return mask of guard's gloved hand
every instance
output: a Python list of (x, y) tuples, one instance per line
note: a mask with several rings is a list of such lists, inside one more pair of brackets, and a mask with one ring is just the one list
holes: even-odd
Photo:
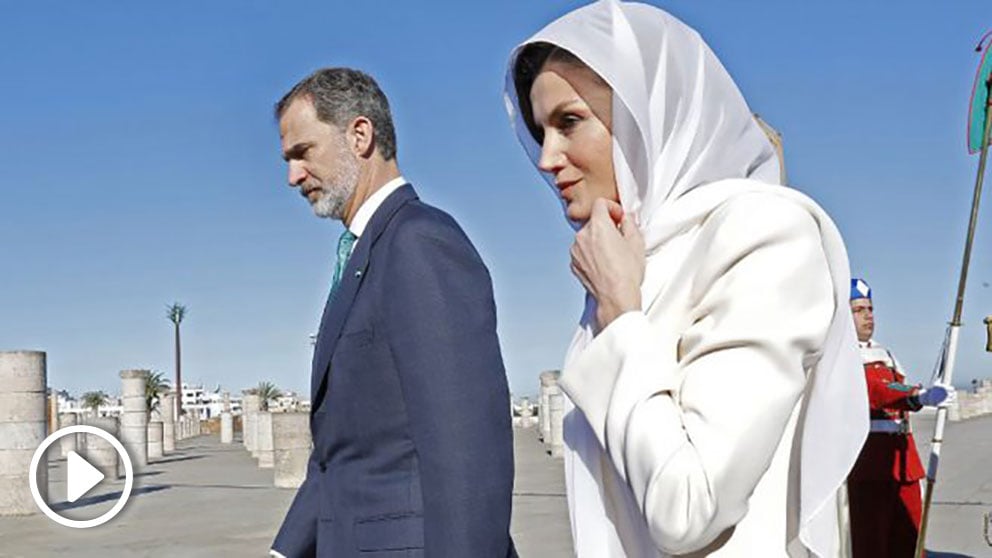
[(948, 397), (948, 389), (938, 383), (927, 389), (923, 389), (918, 392), (916, 396), (919, 403), (924, 406), (936, 406), (943, 402)]

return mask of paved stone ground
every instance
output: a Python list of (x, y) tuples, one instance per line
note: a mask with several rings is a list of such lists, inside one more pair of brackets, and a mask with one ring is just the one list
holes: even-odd
[[(204, 436), (179, 442), (176, 452), (138, 472), (131, 498), (123, 511), (106, 525), (80, 530), (59, 526), (40, 514), (24, 517), (0, 517), (0, 557), (25, 558), (67, 556), (83, 558), (126, 557), (188, 557), (267, 556), (267, 549), (296, 491), (272, 487), (272, 470), (261, 470), (240, 443), (221, 445), (217, 436)], [(571, 555), (561, 462), (545, 454), (533, 430), (519, 431), (516, 440), (517, 486), (515, 492), (512, 532), (521, 556), (556, 558)], [(74, 519), (90, 519), (111, 508), (123, 488), (123, 481), (104, 482), (74, 504), (65, 502), (65, 459), (54, 459), (50, 467), (50, 500), (60, 513)]]
[[(5, 557), (179, 557), (263, 556), (295, 492), (272, 487), (272, 470), (261, 470), (239, 443), (224, 447), (214, 435), (179, 442), (178, 451), (138, 473), (133, 496), (123, 512), (104, 526), (79, 531), (56, 525), (42, 515), (0, 519), (0, 556)], [(983, 513), (992, 510), (992, 416), (949, 425), (928, 544), (933, 558), (992, 557), (992, 547), (983, 539)], [(572, 554), (560, 460), (547, 456), (532, 430), (517, 430), (515, 444), (517, 474), (514, 495), (514, 514), (511, 530), (521, 556), (525, 558), (566, 558)], [(80, 519), (97, 515), (111, 506), (123, 485), (122, 481), (106, 482), (74, 504), (65, 504), (65, 461), (55, 460), (50, 469), (51, 502), (62, 502), (61, 511)], [(927, 455), (933, 417), (921, 416), (914, 422), (922, 454)]]

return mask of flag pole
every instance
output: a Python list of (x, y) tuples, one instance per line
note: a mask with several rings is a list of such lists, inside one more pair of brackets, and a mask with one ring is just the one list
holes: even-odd
[[(953, 316), (949, 328), (940, 377), (940, 382), (949, 386), (952, 381), (966, 284), (979, 207), (992, 126), (992, 76), (988, 76), (984, 84), (987, 93), (983, 134), (978, 170), (975, 185), (962, 265)], [(921, 526), (917, 541), (915, 556), (919, 558), (925, 558), (925, 545), (930, 508), (937, 474), (947, 412), (948, 401), (946, 400), (938, 406), (937, 417), (928, 465), (927, 476), (921, 520)]]

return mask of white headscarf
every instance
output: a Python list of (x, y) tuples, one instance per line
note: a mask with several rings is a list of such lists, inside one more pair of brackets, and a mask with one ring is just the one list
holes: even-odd
[[(625, 212), (636, 214), (649, 256), (677, 235), (701, 223), (711, 211), (734, 195), (757, 191), (770, 192), (793, 199), (809, 210), (818, 224), (835, 291), (835, 311), (820, 360), (810, 375), (797, 432), (801, 437), (799, 540), (820, 557), (836, 554), (837, 525), (836, 493), (856, 460), (868, 429), (867, 415), (845, 412), (860, 401), (867, 410), (865, 383), (848, 303), (850, 275), (846, 250), (836, 226), (817, 204), (799, 192), (778, 185), (779, 165), (773, 147), (756, 121), (731, 77), (697, 32), (658, 8), (641, 4), (602, 0), (564, 15), (519, 46), (511, 55), (506, 76), (505, 103), (519, 140), (536, 165), (541, 151), (520, 114), (513, 73), (518, 54), (525, 45), (536, 42), (553, 43), (575, 55), (600, 76), (613, 90), (613, 157), (621, 205)], [(592, 340), (589, 305), (566, 362)], [(557, 197), (553, 177), (545, 176)]]

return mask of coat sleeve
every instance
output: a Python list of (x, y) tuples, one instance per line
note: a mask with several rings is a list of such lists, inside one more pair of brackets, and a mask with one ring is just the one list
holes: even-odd
[(300, 486), (288, 511), (271, 549), (285, 558), (308, 558), (316, 555), (316, 537), (319, 507), (316, 464), (312, 452), (308, 463), (306, 479)]
[(497, 336), (495, 307), (489, 273), (471, 244), (452, 220), (431, 215), (407, 218), (392, 237), (383, 275), (385, 283), (382, 313), (388, 341), (398, 373), (419, 462), (424, 509), (425, 556), (470, 556), (503, 558), (510, 549), (509, 527), (513, 477), (512, 433), (509, 408), (509, 394)]
[(668, 554), (683, 554), (703, 548), (746, 515), (750, 495), (768, 467), (806, 384), (805, 370), (818, 356), (835, 308), (834, 291), (817, 224), (806, 210), (784, 199), (744, 195), (718, 208), (699, 232), (698, 245), (705, 249), (692, 282), (693, 311), (690, 328), (681, 332), (662, 332), (641, 312), (628, 312), (609, 324), (564, 371), (561, 384), (575, 404), (583, 411), (615, 466), (631, 488), (657, 547)]
[(871, 374), (865, 374), (868, 387), (869, 402), (871, 410), (918, 411), (922, 406), (917, 399), (919, 388), (911, 385), (894, 382), (890, 382)]

